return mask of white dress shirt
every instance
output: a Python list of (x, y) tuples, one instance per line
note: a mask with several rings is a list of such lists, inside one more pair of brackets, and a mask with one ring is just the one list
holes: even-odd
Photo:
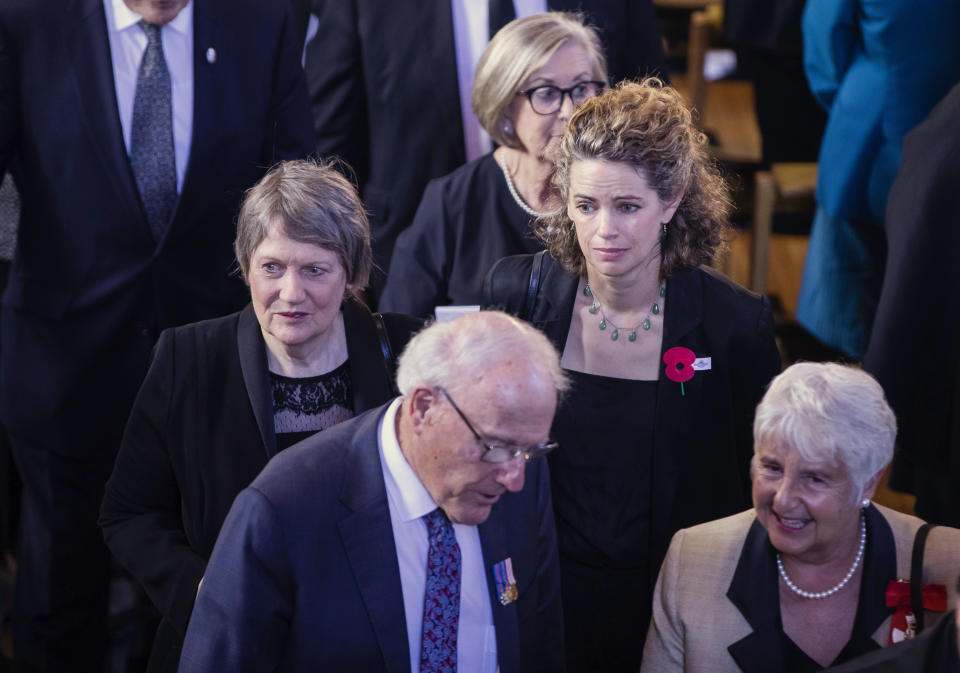
[[(489, 23), (488, 0), (451, 0), (461, 113), (464, 134), (467, 162), (484, 155), (492, 150), (492, 142), (486, 131), (480, 126), (471, 104), (472, 87), (477, 64), (489, 40)], [(547, 0), (514, 0), (515, 15), (519, 18), (547, 10)]]
[[(438, 507), (404, 457), (397, 438), (395, 419), (402, 400), (398, 397), (388, 408), (381, 421), (379, 432), (379, 449), (400, 573), (410, 655), (411, 673), (419, 673), (424, 598), (428, 544), (426, 525), (422, 517)], [(489, 591), (485, 573), (478, 527), (453, 523), (455, 536), (461, 552), (461, 592), (457, 644), (457, 673), (495, 673), (497, 666), (496, 636), (493, 622)]]
[[(178, 194), (181, 190), (189, 157), (193, 116), (193, 4), (190, 0), (174, 19), (162, 27), (161, 36), (163, 50), (171, 80), (174, 147)], [(125, 145), (129, 155), (134, 101), (139, 67), (148, 42), (145, 32), (136, 24), (142, 17), (128, 8), (123, 0), (104, 0), (118, 109)]]

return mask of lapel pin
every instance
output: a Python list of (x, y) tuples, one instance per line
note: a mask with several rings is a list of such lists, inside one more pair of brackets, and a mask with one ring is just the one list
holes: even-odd
[(685, 395), (683, 383), (693, 378), (695, 369), (694, 364), (697, 358), (692, 350), (680, 346), (676, 346), (667, 350), (664, 354), (662, 360), (666, 364), (665, 373), (666, 377), (672, 381), (680, 383), (681, 389), (681, 396)]
[(215, 49), (213, 47), (209, 47), (205, 52), (207, 62), (211, 64), (215, 63), (217, 56)]
[(501, 605), (505, 606), (518, 599), (518, 592), (517, 585), (512, 566), (512, 559), (508, 557), (504, 560), (498, 563), (494, 564), (493, 568), (497, 589), (497, 593)]

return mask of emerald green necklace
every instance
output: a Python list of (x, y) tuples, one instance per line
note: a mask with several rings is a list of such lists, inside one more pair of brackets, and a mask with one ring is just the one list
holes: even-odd
[[(618, 341), (621, 331), (627, 332), (627, 340), (634, 343), (637, 339), (638, 330), (649, 331), (652, 325), (651, 315), (659, 315), (662, 311), (659, 301), (653, 303), (649, 313), (639, 324), (632, 328), (625, 328), (617, 326), (607, 319), (600, 303), (591, 289), (588, 280), (582, 291), (584, 297), (592, 298), (592, 304), (588, 309), (589, 313), (593, 315), (600, 314), (601, 318), (598, 328), (602, 331), (606, 331), (609, 325), (612, 329), (610, 335), (611, 341)], [(662, 280), (659, 287), (659, 299), (665, 297), (666, 282)]]

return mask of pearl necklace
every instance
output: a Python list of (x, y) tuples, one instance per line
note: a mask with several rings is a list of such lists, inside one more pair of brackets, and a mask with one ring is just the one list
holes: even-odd
[(529, 215), (535, 218), (543, 218), (550, 214), (549, 212), (539, 212), (530, 207), (520, 196), (515, 187), (505, 162), (499, 158), (495, 158), (502, 171), (509, 191), (512, 197), (520, 208)]
[(865, 516), (861, 510), (861, 528), (859, 549), (853, 564), (842, 580), (835, 586), (827, 590), (820, 592), (809, 592), (799, 588), (789, 578), (783, 566), (779, 552), (776, 555), (776, 562), (780, 576), (788, 588), (796, 594), (804, 598), (811, 599), (820, 599), (828, 597), (838, 592), (848, 583), (855, 573), (861, 562), (865, 548), (866, 537)]
[[(610, 337), (612, 341), (618, 341), (621, 330), (625, 329), (629, 330), (628, 341), (633, 342), (637, 341), (637, 330), (640, 329), (647, 331), (651, 329), (652, 324), (650, 315), (658, 315), (662, 312), (659, 302), (654, 302), (651, 307), (650, 312), (638, 325), (632, 328), (623, 328), (615, 325), (605, 317), (601, 304), (595, 296), (587, 280), (582, 292), (585, 297), (593, 297), (593, 304), (587, 309), (590, 314), (595, 315), (599, 312), (601, 316), (601, 320), (598, 326), (601, 331), (605, 331), (608, 325), (613, 327)], [(659, 298), (665, 297), (665, 280), (662, 280), (659, 287)]]

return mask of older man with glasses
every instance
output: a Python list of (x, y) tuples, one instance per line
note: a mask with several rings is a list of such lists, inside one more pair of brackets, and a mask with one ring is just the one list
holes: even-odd
[(237, 498), (216, 544), (188, 629), (179, 671), (397, 670), (477, 672), (563, 670), (563, 634), (555, 534), (546, 461), (535, 460), (557, 447), (548, 437), (559, 394), (568, 386), (555, 349), (540, 332), (505, 314), (489, 311), (430, 326), (415, 337), (400, 358), (397, 381), (402, 397), (285, 450)]

